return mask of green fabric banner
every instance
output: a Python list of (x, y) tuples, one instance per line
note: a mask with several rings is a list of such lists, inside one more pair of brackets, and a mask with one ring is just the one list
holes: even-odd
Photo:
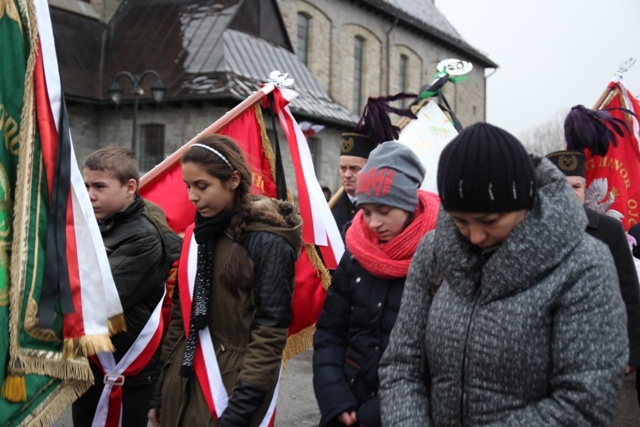
[[(5, 386), (0, 401), (0, 426), (51, 424), (86, 388), (88, 382), (61, 381), (73, 378), (74, 369), (78, 372), (86, 367), (86, 360), (66, 361), (62, 359), (62, 316), (58, 310), (54, 329), (40, 329), (37, 324), (37, 309), (43, 275), (47, 233), (48, 203), (47, 180), (38, 136), (33, 99), (33, 65), (28, 66), (29, 55), (34, 46), (35, 22), (28, 22), (23, 16), (33, 16), (33, 5), (27, 0), (0, 0), (0, 254), (0, 387)], [(15, 399), (16, 391), (26, 389), (26, 400)], [(17, 386), (6, 378), (24, 380), (25, 387)]]

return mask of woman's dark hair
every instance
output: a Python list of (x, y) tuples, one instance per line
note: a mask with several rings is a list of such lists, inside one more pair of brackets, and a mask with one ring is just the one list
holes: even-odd
[[(234, 193), (231, 224), (235, 242), (241, 242), (244, 237), (250, 210), (252, 178), (250, 170), (246, 163), (242, 152), (237, 144), (230, 138), (218, 134), (202, 135), (194, 143), (212, 148), (215, 152), (193, 144), (185, 153), (182, 158), (182, 164), (193, 163), (200, 166), (210, 175), (219, 179), (222, 184), (226, 184), (232, 176), (233, 172), (238, 171), (240, 175), (240, 182)], [(237, 295), (237, 279), (240, 275), (241, 263), (240, 264), (241, 251), (245, 250), (241, 244), (233, 244), (224, 261), (219, 272), (219, 276), (221, 283), (227, 286), (233, 293)]]

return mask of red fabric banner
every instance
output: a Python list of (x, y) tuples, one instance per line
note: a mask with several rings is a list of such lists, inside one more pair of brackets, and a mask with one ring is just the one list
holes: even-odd
[[(262, 146), (261, 130), (254, 109), (249, 108), (226, 126), (217, 132), (234, 139), (243, 151), (246, 161), (250, 165), (253, 177), (252, 193), (274, 197), (276, 193), (275, 184), (268, 161)], [(183, 233), (190, 224), (194, 222), (195, 214), (195, 208), (189, 200), (185, 185), (182, 179), (181, 162), (176, 162), (170, 168), (148, 185), (142, 186), (139, 190), (140, 196), (157, 204), (164, 210), (169, 226), (178, 233)]]
[[(270, 146), (266, 152), (263, 143), (264, 130), (261, 118), (257, 118), (255, 107), (251, 107), (216, 132), (232, 138), (239, 144), (251, 169), (253, 177), (252, 193), (276, 198), (276, 187), (273, 168), (270, 158), (274, 160)], [(289, 329), (290, 338), (315, 324), (323, 305), (326, 292), (323, 285), (322, 276), (315, 267), (310, 257), (309, 250), (314, 250), (313, 246), (305, 245), (296, 266), (296, 273), (292, 306), (292, 323)], [(175, 163), (161, 175), (138, 190), (141, 196), (158, 204), (165, 212), (170, 227), (177, 232), (184, 232), (194, 220), (195, 212), (193, 205), (188, 199), (186, 188), (182, 180), (180, 161)], [(295, 345), (296, 350), (285, 350), (288, 355), (292, 355), (311, 344), (310, 335), (303, 337), (309, 342)]]
[(218, 132), (234, 139), (238, 144), (242, 150), (246, 160), (251, 169), (253, 183), (252, 190), (253, 194), (262, 195), (270, 197), (276, 197), (276, 184), (274, 178), (274, 173), (268, 159), (262, 144), (262, 131), (255, 112), (254, 108), (249, 108), (245, 113), (241, 115)]
[[(623, 137), (616, 135), (617, 146), (610, 146), (605, 156), (593, 156), (589, 150), (585, 150), (585, 173), (588, 188), (595, 179), (606, 179), (608, 185), (607, 198), (610, 193), (614, 198), (614, 202), (609, 208), (623, 214), (622, 223), (625, 231), (640, 221), (640, 153), (638, 131), (638, 119), (615, 109), (611, 114), (615, 117), (625, 120), (631, 132), (625, 131)], [(636, 115), (640, 117), (640, 105), (637, 99), (619, 82), (613, 82), (608, 86), (613, 90), (608, 102), (600, 108), (624, 108), (634, 111)]]

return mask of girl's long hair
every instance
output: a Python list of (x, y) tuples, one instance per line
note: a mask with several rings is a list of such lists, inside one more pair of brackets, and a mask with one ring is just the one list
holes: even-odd
[(219, 179), (222, 184), (227, 184), (234, 171), (238, 171), (240, 175), (240, 182), (234, 193), (231, 224), (234, 236), (234, 243), (222, 264), (219, 274), (220, 282), (229, 287), (233, 294), (237, 294), (237, 280), (240, 276), (241, 265), (240, 260), (244, 248), (238, 243), (243, 240), (250, 211), (252, 176), (239, 147), (232, 139), (218, 134), (202, 135), (195, 143), (202, 144), (212, 148), (219, 152), (229, 163), (228, 165), (220, 156), (208, 150), (194, 147), (187, 150), (182, 158), (182, 163), (193, 163), (200, 166), (210, 175)]

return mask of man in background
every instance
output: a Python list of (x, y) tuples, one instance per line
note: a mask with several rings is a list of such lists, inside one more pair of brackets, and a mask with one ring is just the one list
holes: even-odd
[(369, 154), (376, 146), (369, 137), (363, 134), (355, 133), (343, 133), (340, 147), (339, 170), (343, 191), (338, 197), (335, 202), (330, 208), (344, 241), (345, 225), (352, 220), (357, 211), (355, 194), (357, 183), (357, 175), (364, 167), (367, 161)]
[[(628, 320), (629, 360), (626, 370), (627, 375), (633, 373), (640, 365), (640, 290), (637, 272), (623, 227), (620, 221), (614, 218), (585, 207), (588, 223), (586, 233), (605, 243), (611, 251), (616, 267), (622, 297), (625, 304)], [(586, 187), (584, 154), (580, 151), (570, 150), (564, 150), (547, 154), (547, 158), (561, 170), (582, 204), (584, 204)], [(638, 397), (640, 405), (640, 394)]]

